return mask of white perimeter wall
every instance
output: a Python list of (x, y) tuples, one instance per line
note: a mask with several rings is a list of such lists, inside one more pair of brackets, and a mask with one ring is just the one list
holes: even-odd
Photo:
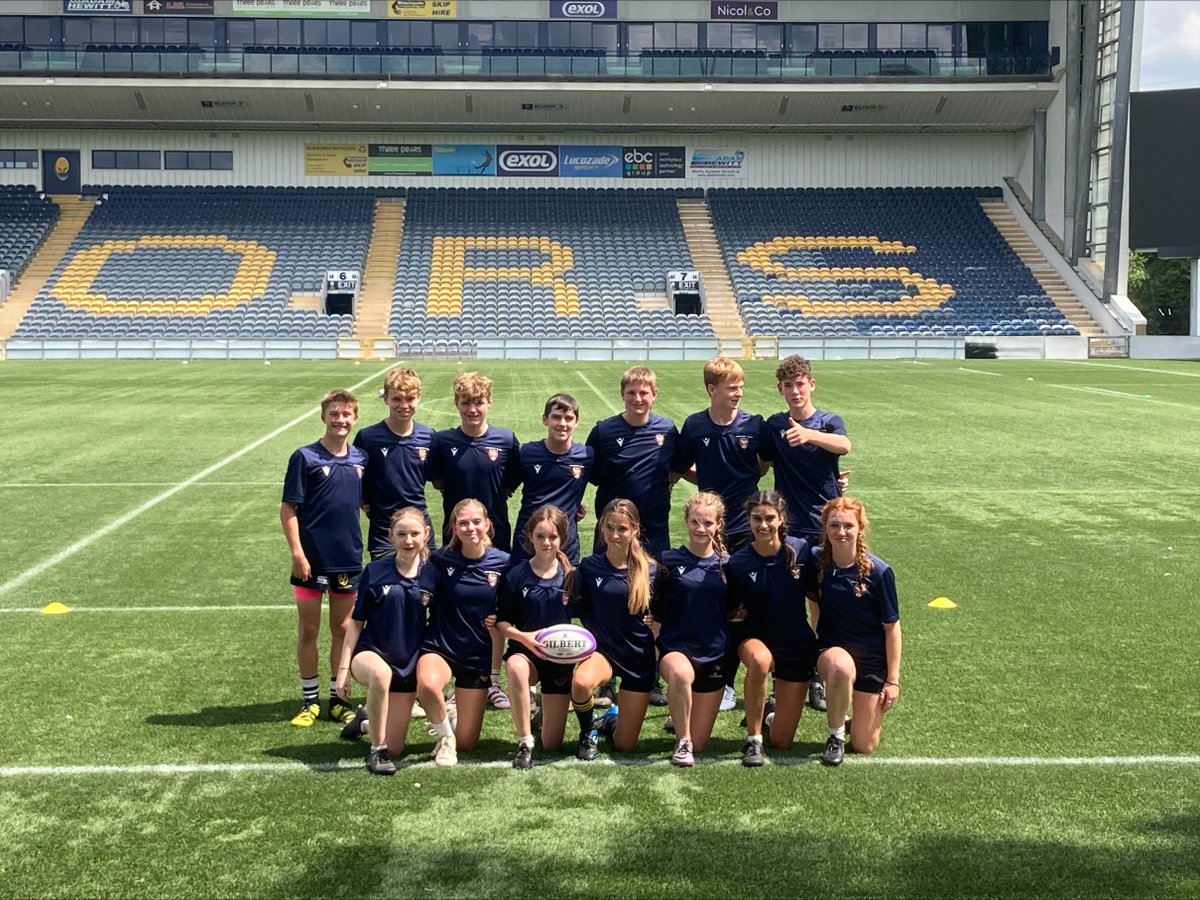
[[(306, 133), (109, 131), (45, 131), (7, 129), (0, 134), (0, 149), (80, 150), (83, 184), (201, 185), (500, 187), (571, 187), (956, 186), (999, 185), (1004, 176), (1017, 175), (1028, 166), (1029, 133), (946, 134), (756, 135), (741, 133), (596, 135), (579, 133), (523, 135), (502, 132), (461, 134), (411, 133)], [(363, 143), (367, 142), (667, 146), (744, 149), (747, 156), (745, 177), (626, 180), (610, 178), (310, 177), (304, 176), (304, 143)], [(233, 172), (98, 170), (91, 169), (91, 150), (231, 150), (235, 156)], [(41, 184), (42, 170), (0, 170), (0, 184)]]

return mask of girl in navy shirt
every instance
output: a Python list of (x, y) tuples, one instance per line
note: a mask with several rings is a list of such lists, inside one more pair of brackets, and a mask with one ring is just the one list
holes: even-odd
[(639, 513), (631, 501), (619, 498), (609, 502), (603, 509), (598, 526), (606, 549), (583, 559), (573, 574), (571, 591), (582, 624), (595, 635), (599, 649), (575, 668), (570, 698), (581, 728), (577, 759), (594, 760), (598, 753), (598, 735), (593, 726), (593, 691), (616, 675), (620, 677), (619, 714), (613, 730), (613, 746), (624, 754), (633, 751), (648, 707), (650, 692), (656, 679), (656, 658), (650, 608), (655, 565), (642, 546)]
[(829, 501), (822, 509), (823, 545), (814, 555), (815, 570), (810, 595), (814, 603), (814, 625), (818, 638), (819, 655), (817, 665), (826, 683), (828, 736), (821, 762), (827, 765), (839, 765), (844, 755), (846, 713), (852, 710), (850, 741), (853, 750), (869, 754), (878, 747), (884, 714), (894, 706), (900, 694), (900, 666), (902, 642), (894, 574), (888, 564), (868, 551), (864, 538), (869, 524), (863, 505), (857, 499), (842, 497)]
[(700, 491), (688, 499), (683, 510), (689, 539), (685, 546), (663, 553), (657, 577), (652, 608), (654, 619), (659, 624), (657, 643), (660, 655), (660, 671), (668, 685), (668, 701), (677, 737), (670, 763), (679, 767), (694, 766), (694, 751), (704, 751), (711, 734), (725, 685), (722, 664), (728, 639), (726, 623), (726, 583), (722, 568), (724, 553), (724, 503), (718, 494)]
[[(495, 609), (500, 577), (507, 567), (510, 555), (491, 547), (492, 524), (484, 507), (478, 500), (468, 498), (458, 502), (451, 511), (452, 536), (446, 548), (433, 554), (421, 581), (431, 613), (416, 672), (418, 695), (437, 734), (434, 761), (439, 766), (457, 765), (457, 750), (471, 751), (478, 743), (490, 679), (491, 631), (495, 624)], [(452, 724), (447, 712), (443, 688), (454, 679), (458, 724)]]
[(569, 702), (573, 664), (564, 664), (547, 658), (535, 636), (542, 628), (571, 622), (572, 610), (564, 581), (573, 568), (563, 549), (568, 540), (568, 519), (556, 506), (542, 505), (530, 513), (521, 536), (532, 556), (514, 565), (503, 577), (500, 588), (496, 627), (508, 640), (505, 664), (512, 705), (511, 711), (518, 741), (512, 767), (520, 769), (532, 768), (534, 740), (532, 736), (530, 686), (540, 682), (542, 697), (542, 743), (545, 750), (556, 751), (562, 746)]
[(370, 735), (371, 745), (366, 765), (370, 772), (389, 776), (397, 771), (391, 757), (403, 753), (416, 690), (416, 665), (425, 627), (426, 612), (419, 578), (428, 556), (429, 527), (425, 524), (423, 510), (409, 506), (393, 513), (388, 533), (395, 554), (370, 562), (359, 583), (357, 599), (347, 626), (336, 685), (338, 697), (347, 697), (350, 676), (367, 687), (366, 720), (349, 723), (344, 731), (353, 729), (352, 738), (366, 729)]

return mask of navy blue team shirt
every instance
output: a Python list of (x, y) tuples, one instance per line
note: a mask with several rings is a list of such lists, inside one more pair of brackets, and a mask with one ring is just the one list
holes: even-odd
[(435, 433), (429, 426), (414, 421), (411, 435), (398, 436), (384, 421), (359, 430), (352, 444), (367, 453), (367, 463), (362, 485), (362, 499), (368, 506), (368, 549), (373, 552), (389, 549), (388, 531), (392, 514), (399, 509), (411, 506), (425, 511), (426, 524), (432, 524), (427, 511), (424, 489), (427, 478), (427, 470)]
[(449, 542), (452, 526), (450, 515), (455, 505), (462, 500), (470, 498), (478, 500), (484, 505), (495, 530), (492, 540), (494, 547), (507, 553), (511, 548), (512, 533), (508, 513), (508, 497), (520, 484), (520, 466), (519, 443), (513, 431), (489, 424), (485, 433), (478, 437), (469, 437), (458, 427), (437, 432), (428, 473), (429, 481), (441, 480), (444, 509), (443, 542)]
[(550, 504), (561, 510), (566, 516), (568, 528), (567, 542), (561, 549), (573, 564), (578, 564), (581, 555), (576, 516), (589, 481), (595, 457), (594, 449), (578, 443), (572, 443), (568, 451), (562, 454), (555, 454), (548, 449), (544, 441), (523, 444), (520, 449), (520, 465), (522, 492), (522, 500), (517, 519), (512, 553), (514, 561), (528, 559), (533, 554), (525, 547), (524, 538), (525, 526), (533, 512), (542, 505)]
[(664, 552), (660, 560), (651, 612), (661, 626), (657, 642), (660, 653), (680, 652), (695, 664), (703, 665), (718, 662), (725, 654), (728, 641), (726, 606), (726, 582), (722, 574), (721, 557), (716, 553), (704, 558), (697, 557), (685, 547)]
[(838, 646), (849, 652), (859, 669), (883, 672), (887, 665), (886, 642), (882, 625), (899, 621), (898, 601), (893, 570), (887, 563), (872, 554), (867, 554), (874, 568), (864, 581), (859, 581), (857, 564), (847, 568), (830, 567), (823, 579), (818, 579), (818, 567), (821, 556), (821, 548), (814, 548), (811, 554), (810, 594), (820, 607), (818, 622), (818, 644), (821, 649)]
[[(725, 566), (731, 607), (742, 606), (747, 614), (740, 627), (746, 638), (756, 638), (762, 641), (776, 658), (810, 663), (815, 654), (816, 638), (807, 618), (806, 597), (812, 581), (808, 576), (811, 564), (810, 547), (805, 540), (789, 536), (776, 554), (765, 558), (750, 545), (746, 545), (732, 555)], [(788, 546), (794, 552), (794, 564), (788, 565)]]
[[(795, 535), (818, 536), (821, 530), (820, 519), (821, 510), (827, 501), (842, 494), (837, 482), (840, 455), (810, 444), (790, 448), (784, 435), (789, 428), (789, 413), (785, 411), (771, 416), (765, 423), (759, 454), (762, 458), (773, 463), (775, 474), (775, 487), (788, 502), (789, 530)], [(814, 431), (843, 435), (847, 433), (842, 419), (837, 414), (817, 409), (812, 415), (797, 424)]]
[(359, 519), (362, 479), (367, 459), (362, 450), (350, 445), (345, 456), (334, 456), (319, 441), (296, 449), (289, 459), (284, 482), (282, 500), (297, 507), (301, 546), (315, 575), (332, 573), (361, 571), (363, 547)]
[(374, 651), (393, 667), (401, 678), (414, 677), (420, 648), (425, 634), (426, 612), (420, 577), (408, 578), (397, 572), (394, 555), (368, 563), (359, 584), (358, 595), (352, 614), (353, 619), (365, 623), (354, 652)]
[(470, 560), (457, 551), (447, 547), (432, 554), (422, 573), (422, 589), (428, 598), (429, 616), (428, 625), (421, 651), (437, 653), (452, 664), (480, 674), (490, 673), (491, 639), (483, 620), (495, 612), (500, 580), (509, 562), (509, 554), (490, 546), (479, 560)]
[(700, 490), (714, 492), (721, 496), (726, 508), (726, 533), (730, 535), (748, 534), (750, 529), (743, 502), (757, 490), (760, 477), (759, 464), (759, 448), (762, 438), (763, 418), (739, 409), (730, 425), (716, 425), (706, 409), (688, 416), (680, 432), (672, 467), (675, 472), (682, 474), (695, 465), (697, 485)]
[(669, 526), (670, 508), (670, 472), (678, 431), (671, 420), (651, 411), (647, 425), (633, 427), (619, 414), (600, 421), (593, 428), (585, 443), (596, 452), (591, 481), (597, 486), (596, 497), (597, 517), (611, 500), (619, 498), (629, 499), (637, 506), (641, 522), (640, 541), (648, 552), (655, 556), (670, 548)]
[[(596, 638), (598, 649), (609, 661), (634, 674), (654, 675), (656, 663), (654, 637), (649, 627), (644, 624), (644, 614), (629, 614), (627, 570), (614, 567), (602, 552), (582, 559), (573, 579), (573, 596), (580, 621)], [(652, 560), (650, 570), (652, 584), (656, 574), (656, 565)]]
[(540, 578), (533, 570), (528, 561), (520, 561), (511, 567), (502, 578), (498, 598), (497, 619), (509, 623), (519, 630), (525, 632), (534, 632), (553, 625), (570, 623), (574, 611), (564, 587), (564, 573), (561, 565), (556, 574), (546, 579)]

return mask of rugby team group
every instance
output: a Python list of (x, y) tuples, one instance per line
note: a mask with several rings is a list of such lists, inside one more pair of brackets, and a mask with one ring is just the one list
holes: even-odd
[[(636, 365), (621, 376), (622, 412), (597, 422), (584, 444), (573, 441), (580, 410), (574, 397), (559, 392), (544, 403), (545, 439), (521, 444), (513, 432), (489, 422), (492, 381), (477, 372), (460, 373), (453, 384), (459, 426), (437, 432), (416, 420), (422, 384), (413, 369), (397, 365), (383, 376), (387, 418), (352, 435), (359, 404), (350, 391), (332, 390), (320, 402), (324, 436), (291, 454), (279, 514), (291, 553), (302, 705), (291, 725), (309, 727), (320, 718), (318, 658), (321, 600), (328, 593), (331, 680), (328, 713), (348, 740), (369, 734), (368, 771), (392, 775), (414, 715), (426, 715), (436, 765), (451, 766), (478, 745), (486, 707), (511, 710), (517, 738), (513, 767), (533, 767), (536, 729), (548, 754), (561, 750), (570, 711), (579, 721), (578, 759), (596, 759), (602, 735), (622, 754), (634, 751), (649, 704), (669, 706), (665, 727), (676, 735), (671, 764), (690, 768), (709, 740), (719, 710), (735, 707), (735, 674), (743, 665), (744, 766), (764, 765), (764, 737), (778, 751), (791, 747), (805, 702), (826, 714), (828, 734), (820, 762), (838, 766), (847, 749), (870, 754), (879, 743), (884, 715), (899, 699), (902, 640), (893, 570), (866, 548), (867, 515), (860, 502), (843, 494), (848, 474), (838, 464), (852, 446), (841, 417), (813, 406), (814, 379), (808, 360), (795, 355), (779, 361), (775, 381), (787, 409), (766, 419), (741, 410), (745, 373), (733, 359), (713, 358), (702, 370), (710, 405), (677, 425), (652, 409), (658, 392), (653, 370)], [(554, 660), (536, 634), (576, 619), (594, 636), (597, 650), (577, 664)], [(698, 487), (682, 508), (687, 541), (673, 548), (669, 534), (672, 487), (682, 477)], [(593, 554), (582, 556), (579, 530), (587, 484), (596, 485)], [(426, 507), (426, 483), (442, 493), (445, 521), (438, 541)], [(514, 530), (509, 523), (508, 500), (519, 488), (522, 501)], [(366, 686), (365, 706), (351, 705), (351, 678)], [(360, 511), (366, 511), (370, 561), (364, 569)], [(759, 479), (773, 467), (775, 489), (759, 490)]]

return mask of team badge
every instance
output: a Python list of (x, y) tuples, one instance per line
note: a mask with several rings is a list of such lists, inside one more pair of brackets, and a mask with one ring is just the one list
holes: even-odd
[(334, 585), (339, 592), (344, 592), (349, 588), (350, 578), (347, 573), (337, 573), (335, 577), (335, 585)]
[(748, 449), (749, 444), (749, 440), (750, 440), (748, 436), (738, 436), (737, 441), (739, 447), (743, 450)]
[(569, 595), (565, 590), (561, 594), (561, 601), (564, 606), (569, 604), (570, 599)]
[(860, 581), (855, 584), (854, 591), (855, 596), (859, 598), (863, 597), (868, 593), (868, 588), (866, 584)]
[(428, 452), (428, 448), (424, 447), (417, 447), (416, 450), (418, 458), (422, 462), (426, 460)]
[(362, 479), (364, 471), (363, 466), (356, 464), (355, 463), (354, 468), (359, 479)]
[(665, 435), (661, 433), (655, 434), (655, 441), (659, 446), (663, 446), (665, 442)]
[(489, 587), (494, 587), (498, 584), (500, 573), (492, 571), (485, 572), (487, 583)]
[(581, 479), (583, 472), (582, 466), (572, 465), (570, 468), (572, 475), (575, 479)]
[(421, 592), (421, 604), (426, 607), (429, 605), (431, 597), (429, 593)]
[(494, 462), (499, 459), (500, 452), (498, 448), (491, 448), (491, 447), (487, 449), (487, 455), (489, 459)]
[(790, 574), (794, 580), (798, 580), (801, 577), (802, 571), (801, 567), (795, 566), (789, 569)]

